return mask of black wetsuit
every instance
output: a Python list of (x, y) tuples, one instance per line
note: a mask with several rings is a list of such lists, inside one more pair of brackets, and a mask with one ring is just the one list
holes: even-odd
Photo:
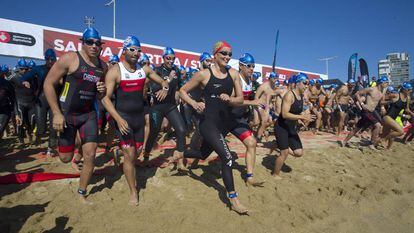
[(204, 89), (205, 109), (204, 113), (201, 118), (200, 125), (200, 132), (203, 137), (203, 141), (201, 147), (201, 151), (191, 150), (185, 152), (185, 157), (201, 159), (205, 159), (210, 155), (212, 151), (216, 152), (220, 158), (222, 165), (222, 173), (223, 181), (227, 191), (230, 192), (234, 191), (234, 184), (232, 170), (232, 166), (235, 161), (225, 140), (225, 136), (234, 129), (236, 128), (237, 124), (236, 120), (231, 112), (232, 108), (229, 104), (224, 102), (218, 97), (223, 93), (231, 96), (234, 86), (233, 80), (228, 71), (226, 78), (220, 79), (214, 76), (210, 68), (209, 67), (210, 74), (210, 78)]
[[(47, 114), (49, 114), (49, 121), (52, 122), (52, 113), (50, 109), (43, 90), (43, 85), (46, 77), (50, 69), (50, 68), (45, 65), (39, 65), (41, 66), (36, 66), (29, 72), (25, 74), (20, 78), (20, 83), (25, 81), (29, 82), (36, 81), (39, 88), (38, 90), (38, 94), (36, 98), (36, 135), (39, 137), (44, 136), (46, 130), (47, 124)], [(49, 131), (50, 129), (49, 142), (49, 147), (52, 148), (56, 146), (57, 136), (56, 138), (56, 133), (50, 124)]]
[(79, 131), (82, 145), (88, 142), (98, 142), (98, 131), (97, 114), (94, 105), (98, 91), (95, 83), (104, 80), (104, 72), (102, 64), (103, 63), (100, 59), (96, 67), (92, 67), (85, 62), (81, 55), (77, 51), (77, 55), (79, 60), (79, 65), (75, 72), (66, 76), (64, 79), (64, 86), (59, 98), (61, 108), (66, 120), (66, 127), (59, 138), (59, 152), (63, 153), (72, 152), (74, 151), (76, 133)]
[[(288, 120), (283, 118), (283, 114), (280, 115), (274, 129), (276, 136), (277, 143), (280, 150), (284, 150), (290, 148), (293, 150), (300, 149), (302, 148), (302, 144), (299, 136), (297, 130), (297, 120)], [(291, 106), (289, 112), (293, 114), (298, 115), (303, 111), (303, 96), (301, 96), (299, 100), (295, 93), (296, 92), (291, 91), (294, 97), (294, 101)]]
[[(150, 111), (150, 133), (147, 141), (145, 147), (145, 152), (150, 153), (154, 145), (161, 127), (164, 116), (167, 118), (172, 127), (175, 131), (177, 139), (177, 151), (183, 152), (185, 148), (185, 124), (183, 119), (177, 108), (177, 104), (175, 99), (175, 95), (179, 85), (180, 79), (180, 72), (176, 67), (168, 68), (163, 64), (160, 66), (155, 68), (155, 72), (162, 78), (165, 80), (169, 80), (169, 89), (166, 98), (161, 101), (158, 101), (154, 94), (163, 88), (160, 85), (150, 81), (150, 86), (152, 94), (153, 100), (153, 104)], [(173, 78), (169, 78), (170, 73), (174, 70), (176, 72), (176, 76)]]
[(19, 116), (22, 121), (22, 125), (17, 127), (17, 131), (19, 139), (22, 142), (25, 135), (24, 130), (24, 126), (30, 135), (34, 128), (36, 109), (36, 105), (35, 105), (37, 94), (39, 89), (37, 79), (29, 80), (30, 88), (27, 88), (21, 84), (20, 79), (23, 76), (15, 72), (12, 76), (10, 80), (15, 89), (16, 100), (18, 108), (15, 114)]
[(17, 110), (17, 106), (14, 89), (10, 82), (6, 80), (2, 77), (0, 77), (0, 138), (2, 138), (5, 129), (10, 119), (11, 115), (11, 113), (15, 110)]
[(119, 86), (116, 90), (115, 95), (115, 108), (122, 118), (127, 122), (130, 129), (127, 135), (122, 135), (116, 123), (117, 134), (120, 140), (120, 144), (121, 148), (132, 147), (139, 149), (142, 147), (144, 139), (144, 129), (145, 125), (144, 114), (144, 102), (143, 92), (146, 78), (145, 71), (138, 65), (136, 69), (133, 73), (129, 72), (124, 66), (122, 62), (118, 63), (120, 69), (121, 79)]
[(401, 94), (399, 94), (399, 97), (397, 101), (392, 103), (390, 103), (387, 113), (387, 116), (389, 116), (393, 119), (395, 120), (399, 115), (402, 109), (403, 110), (407, 106), (407, 102), (406, 101), (402, 101), (401, 96)]

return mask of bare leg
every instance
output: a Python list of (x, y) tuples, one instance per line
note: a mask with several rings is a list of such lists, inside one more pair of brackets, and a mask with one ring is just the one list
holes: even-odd
[(276, 158), (275, 163), (275, 167), (273, 172), (273, 176), (277, 179), (282, 179), (280, 175), (281, 169), (288, 156), (289, 152), (289, 149), (285, 149), (280, 151), (280, 155), (277, 157)]
[(138, 205), (138, 196), (136, 186), (136, 171), (135, 167), (136, 155), (136, 151), (135, 147), (125, 147), (127, 148), (123, 148), (124, 161), (123, 165), (123, 169), (130, 191), (130, 196), (129, 205)]
[[(83, 163), (83, 167), (80, 176), (79, 189), (82, 190), (86, 190), (94, 169), (94, 161), (97, 147), (97, 143), (93, 142), (89, 142), (82, 145), (83, 157), (84, 161)], [(91, 204), (91, 202), (87, 201), (85, 196), (84, 195), (80, 195), (81, 201), (86, 204)]]

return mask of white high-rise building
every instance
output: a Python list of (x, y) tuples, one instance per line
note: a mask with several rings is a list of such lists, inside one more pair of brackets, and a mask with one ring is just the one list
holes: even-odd
[(384, 75), (385, 75), (390, 78), (391, 81), (393, 86), (398, 86), (402, 84), (404, 82), (409, 81), (409, 57), (408, 53), (389, 53), (391, 54), (387, 54), (386, 59), (378, 61), (378, 76), (380, 77)]

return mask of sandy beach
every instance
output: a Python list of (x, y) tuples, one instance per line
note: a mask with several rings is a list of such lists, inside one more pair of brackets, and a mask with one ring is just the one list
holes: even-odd
[[(306, 132), (303, 136), (305, 155), (301, 158), (289, 157), (286, 164), (291, 168), (290, 172), (283, 173), (283, 180), (274, 180), (270, 175), (277, 152), (266, 148), (259, 148), (256, 162), (255, 179), (266, 180), (264, 188), (252, 188), (245, 185), (243, 179), (245, 167), (244, 158), (239, 158), (234, 173), (236, 189), (242, 201), (251, 211), (249, 216), (241, 216), (230, 210), (225, 191), (220, 176), (219, 161), (203, 162), (188, 175), (181, 175), (167, 168), (149, 167), (149, 168), (137, 167), (137, 176), (139, 192), (139, 205), (135, 207), (127, 206), (129, 190), (121, 170), (114, 166), (108, 166), (92, 178), (92, 183), (88, 188), (88, 198), (95, 204), (90, 206), (82, 205), (77, 196), (78, 179), (66, 179), (33, 183), (0, 185), (0, 232), (408, 232), (412, 232), (414, 228), (414, 146), (404, 145), (397, 143), (390, 151), (374, 151), (353, 142), (351, 148), (340, 148), (337, 144), (334, 136), (326, 134), (314, 136)], [(63, 164), (56, 158), (48, 158), (40, 153), (39, 149), (29, 148), (24, 150), (8, 149), (14, 143), (11, 139), (5, 141), (2, 145), (0, 160), (0, 175), (24, 172), (46, 172), (75, 173), (69, 164)], [(243, 145), (233, 137), (228, 137), (230, 148), (242, 156), (244, 152)], [(103, 167), (108, 155), (99, 155), (96, 166)], [(166, 151), (156, 151), (154, 158)], [(172, 145), (170, 141), (164, 144)]]

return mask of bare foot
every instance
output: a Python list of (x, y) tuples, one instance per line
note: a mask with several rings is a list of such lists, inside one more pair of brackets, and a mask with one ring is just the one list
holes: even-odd
[(244, 214), (248, 214), (249, 210), (244, 206), (242, 205), (237, 197), (233, 198), (230, 198), (231, 208), (233, 210), (239, 214), (244, 215)]
[(82, 161), (78, 161), (74, 159), (73, 159), (71, 163), (72, 168), (76, 171), (74, 172), (81, 173), (82, 167)]
[(180, 159), (178, 159), (177, 164), (177, 170), (181, 172), (188, 172), (189, 170), (184, 163), (184, 159), (182, 158)]
[(128, 205), (133, 206), (138, 206), (139, 202), (138, 201), (137, 195), (136, 194), (132, 194), (128, 203)]
[(273, 178), (276, 180), (282, 180), (283, 178), (279, 175), (273, 174)]
[(246, 182), (246, 186), (257, 187), (264, 187), (264, 185), (265, 181), (256, 181), (252, 178), (254, 177), (249, 177), (248, 179), (247, 177), (245, 184)]
[(80, 195), (79, 195), (81, 203), (87, 205), (93, 205), (93, 202), (90, 201), (86, 199), (86, 196)]

